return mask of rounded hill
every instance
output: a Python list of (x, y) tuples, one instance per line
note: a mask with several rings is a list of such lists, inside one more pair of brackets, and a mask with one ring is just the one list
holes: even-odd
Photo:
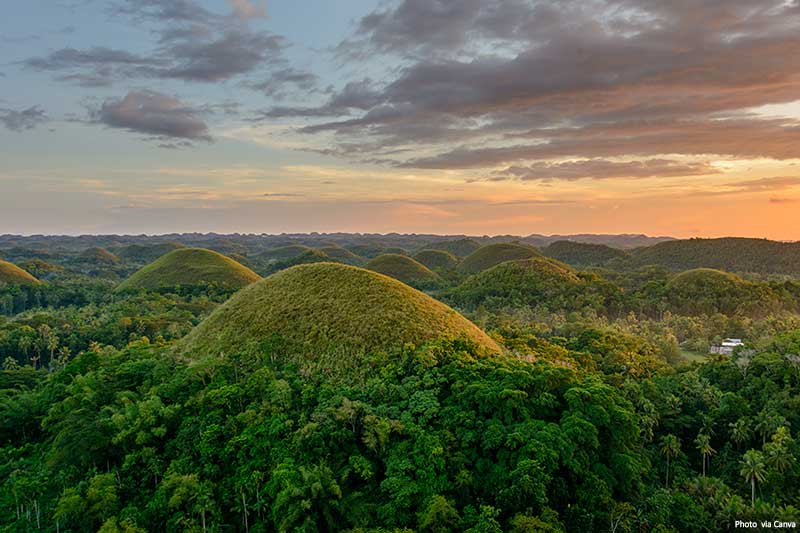
[(476, 273), (481, 272), (506, 261), (525, 259), (541, 255), (537, 250), (530, 246), (514, 243), (496, 243), (484, 246), (464, 258), (459, 267), (463, 271), (469, 273)]
[(671, 289), (688, 289), (692, 290), (721, 289), (732, 288), (749, 283), (742, 278), (736, 275), (731, 273), (709, 268), (699, 268), (682, 272), (672, 277), (667, 285)]
[(153, 289), (183, 285), (197, 285), (213, 283), (232, 288), (240, 288), (259, 280), (260, 276), (251, 270), (230, 258), (210, 250), (195, 248), (184, 248), (172, 251), (141, 269), (118, 286), (117, 291), (136, 289)]
[(567, 302), (553, 302), (557, 298), (565, 299), (582, 281), (571, 267), (551, 259), (542, 257), (534, 257), (526, 259), (506, 261), (468, 278), (450, 293), (449, 298), (455, 304), (469, 308), (474, 308), (481, 304), (514, 305), (525, 305), (534, 306), (540, 303), (558, 307)]
[(615, 259), (624, 259), (629, 256), (625, 251), (602, 244), (595, 244), (564, 240), (553, 242), (542, 250), (544, 255), (577, 267), (601, 266)]
[(339, 246), (326, 246), (319, 248), (319, 250), (335, 261), (356, 266), (364, 265), (364, 259), (347, 249)]
[(456, 256), (449, 252), (441, 250), (422, 250), (415, 255), (414, 259), (428, 268), (432, 270), (449, 270), (455, 268), (459, 262), (459, 260)]
[(396, 279), (408, 284), (438, 280), (439, 276), (424, 265), (412, 258), (404, 255), (396, 254), (382, 254), (368, 262), (365, 268)]
[(294, 267), (275, 274), (238, 292), (179, 342), (175, 349), (179, 355), (195, 358), (211, 355), (231, 355), (263, 352), (265, 342), (281, 342), (281, 352), (292, 360), (312, 367), (323, 374), (334, 373), (344, 368), (363, 368), (364, 356), (394, 352), (409, 343), (419, 346), (432, 341), (444, 339), (466, 339), (476, 344), (481, 353), (500, 352), (499, 346), (480, 329), (448, 306), (392, 278), (361, 268), (335, 263), (319, 263)]
[(699, 268), (676, 274), (669, 280), (666, 286), (667, 299), (675, 311), (688, 315), (721, 313), (730, 315), (739, 314), (749, 315), (756, 314), (763, 315), (779, 307), (779, 297), (768, 284), (748, 281), (734, 274), (709, 268)]
[(26, 271), (15, 265), (6, 261), (0, 259), (0, 285), (33, 285), (41, 283), (39, 280)]
[(117, 264), (121, 261), (119, 257), (105, 248), (97, 247), (89, 248), (80, 253), (79, 259), (84, 262), (106, 264)]

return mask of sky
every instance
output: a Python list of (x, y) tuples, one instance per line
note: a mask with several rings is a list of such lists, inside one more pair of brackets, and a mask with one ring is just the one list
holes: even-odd
[(639, 233), (683, 237), (747, 236), (800, 241), (800, 0), (95, 0), (30, 0), (9, 2), (0, 21), (0, 234), (380, 232), (492, 235), (503, 234)]

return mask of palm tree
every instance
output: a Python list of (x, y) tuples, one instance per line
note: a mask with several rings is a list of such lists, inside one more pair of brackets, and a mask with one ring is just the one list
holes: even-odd
[(736, 444), (737, 450), (740, 448), (741, 444), (747, 442), (750, 438), (751, 429), (750, 429), (748, 420), (744, 418), (740, 418), (734, 423), (730, 423), (729, 426), (731, 430), (731, 438)]
[(695, 441), (698, 451), (700, 451), (702, 458), (702, 467), (703, 477), (707, 476), (706, 475), (706, 468), (708, 461), (709, 456), (717, 452), (710, 446), (710, 438), (708, 434), (700, 433)]
[(759, 451), (752, 449), (745, 453), (743, 458), (740, 463), (741, 467), (740, 473), (751, 485), (751, 505), (754, 508), (756, 483), (762, 483), (766, 476), (766, 469), (763, 454)]
[(771, 441), (764, 446), (764, 450), (767, 456), (766, 460), (769, 465), (775, 468), (778, 472), (782, 473), (791, 468), (794, 462), (794, 457), (789, 448), (793, 440), (787, 427), (781, 426), (772, 436)]
[(666, 459), (666, 487), (669, 488), (669, 471), (671, 459), (677, 457), (680, 452), (680, 440), (675, 435), (669, 434), (662, 438), (661, 443), (661, 453)]

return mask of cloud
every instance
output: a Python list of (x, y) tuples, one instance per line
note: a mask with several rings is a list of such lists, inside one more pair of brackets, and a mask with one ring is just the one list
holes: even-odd
[[(329, 101), (312, 108), (275, 107), (263, 115), (268, 118), (301, 117), (314, 120), (299, 132), (307, 134), (332, 134), (328, 152), (346, 158), (433, 168), (490, 168), (496, 165), (522, 165), (567, 157), (602, 158), (713, 154), (722, 156), (788, 158), (800, 156), (798, 122), (790, 120), (777, 121), (749, 113), (754, 107), (800, 101), (800, 10), (795, 2), (735, 0), (692, 3), (637, 0), (566, 1), (542, 4), (525, 0), (402, 0), (362, 17), (354, 34), (340, 45), (339, 53), (377, 69), (384, 66), (387, 81), (354, 93), (353, 80), (331, 95)], [(347, 105), (336, 105), (337, 100), (349, 97)], [(394, 151), (395, 157), (380, 156)]]
[(0, 108), (0, 123), (6, 128), (11, 131), (20, 132), (32, 129), (48, 121), (46, 114), (39, 106), (33, 106), (25, 109), (19, 110)]
[(769, 199), (769, 203), (774, 204), (784, 204), (797, 203), (800, 199), (794, 198), (787, 198), (773, 197)]
[(84, 49), (66, 48), (56, 50), (45, 56), (28, 58), (23, 64), (28, 68), (40, 71), (63, 72), (56, 80), (73, 82), (90, 87), (108, 86), (120, 80), (139, 79), (173, 79), (188, 82), (214, 83), (254, 74), (268, 74), (269, 87), (264, 86), (261, 90), (277, 93), (283, 83), (307, 87), (315, 80), (314, 75), (291, 69), (283, 53), (288, 44), (284, 37), (264, 30), (253, 30), (247, 22), (266, 15), (262, 3), (243, 0), (229, 0), (232, 12), (228, 14), (218, 14), (206, 9), (193, 0), (123, 0), (112, 5), (110, 12), (113, 17), (129, 17), (138, 23), (146, 26), (156, 38), (153, 49), (146, 53), (133, 53), (128, 51), (97, 46)]
[(280, 98), (284, 96), (284, 92), (287, 86), (292, 85), (300, 90), (308, 92), (312, 91), (316, 86), (319, 78), (314, 74), (310, 72), (295, 69), (291, 67), (286, 67), (274, 71), (270, 73), (268, 78), (258, 82), (252, 82), (244, 84), (248, 87), (263, 93), (268, 96), (273, 97)]
[[(103, 103), (100, 108), (92, 112), (93, 120), (112, 128), (121, 129), (162, 139), (172, 139), (196, 141), (212, 141), (208, 127), (196, 109), (188, 106), (175, 98), (152, 91), (131, 91), (123, 99), (110, 99)], [(184, 145), (177, 143), (170, 143), (164, 147), (176, 148)]]
[(253, 2), (249, 0), (228, 0), (228, 2), (232, 8), (234, 16), (243, 20), (248, 20), (256, 18), (262, 18), (266, 17), (266, 11), (265, 2), (261, 1)]
[(619, 162), (600, 159), (583, 160), (554, 163), (541, 162), (525, 166), (512, 166), (491, 175), (487, 180), (494, 181), (512, 180), (531, 181), (564, 180), (571, 181), (582, 179), (641, 178), (666, 177), (677, 177), (714, 174), (720, 172), (706, 162), (696, 163), (685, 163), (671, 160), (653, 159), (638, 161)]

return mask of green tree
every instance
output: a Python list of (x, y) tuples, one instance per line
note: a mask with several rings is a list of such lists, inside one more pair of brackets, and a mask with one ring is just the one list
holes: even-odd
[(702, 460), (702, 474), (705, 478), (707, 469), (708, 458), (717, 451), (712, 448), (710, 441), (710, 435), (701, 432), (696, 439), (695, 442), (697, 450), (700, 452)]
[(766, 468), (762, 452), (755, 450), (749, 450), (744, 456), (740, 463), (741, 466), (740, 473), (751, 486), (751, 506), (755, 507), (755, 491), (757, 483), (763, 482), (766, 477)]
[(663, 437), (661, 441), (661, 453), (666, 459), (666, 481), (665, 486), (669, 489), (669, 476), (671, 460), (675, 458), (679, 455), (681, 448), (680, 439), (672, 434), (670, 434)]

